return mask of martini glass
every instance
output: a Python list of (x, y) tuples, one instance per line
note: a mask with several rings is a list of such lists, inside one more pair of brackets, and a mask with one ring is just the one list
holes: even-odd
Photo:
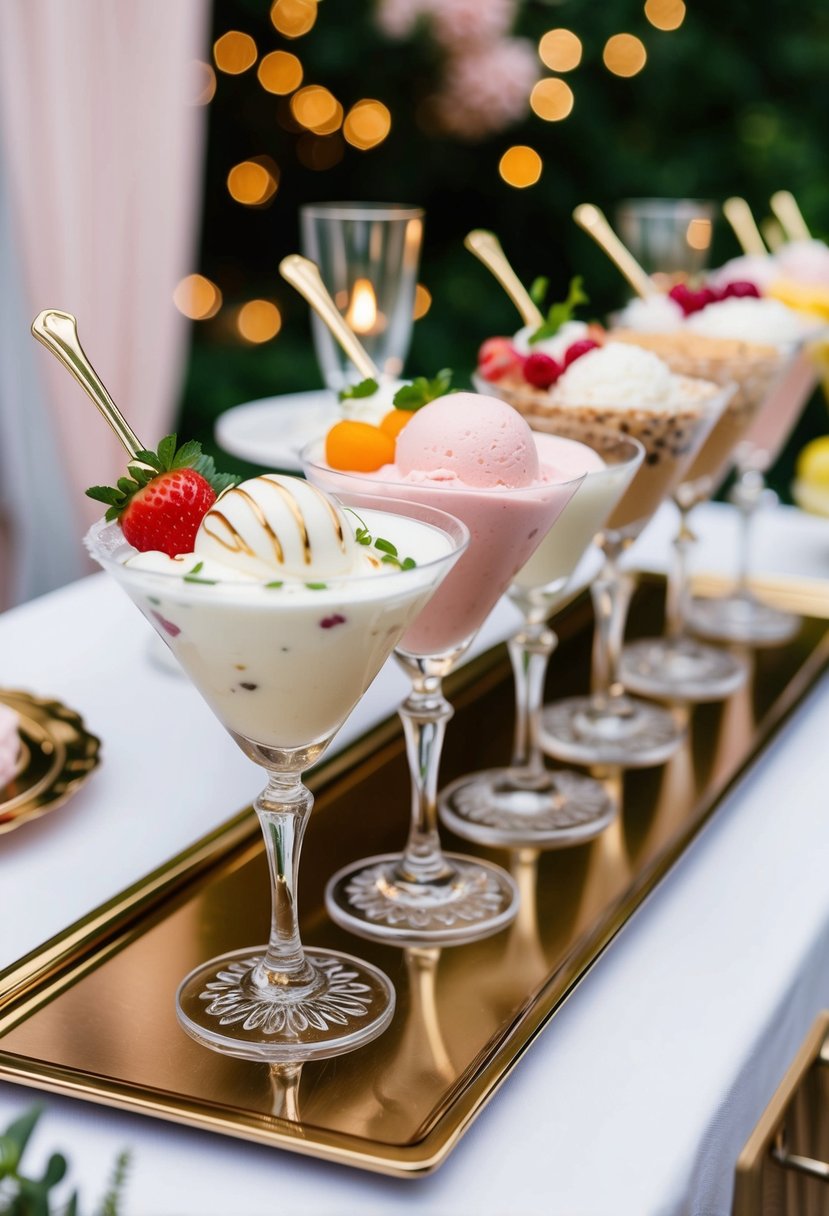
[[(463, 776), (442, 791), (439, 802), (442, 821), (458, 835), (485, 845), (523, 849), (563, 847), (585, 841), (603, 831), (615, 814), (616, 806), (600, 782), (581, 774), (547, 769), (538, 739), (546, 670), (558, 640), (547, 621), (582, 556), (628, 487), (645, 454), (640, 442), (612, 431), (598, 431), (589, 443), (604, 465), (588, 472), (582, 485), (526, 565), (517, 574), (507, 594), (524, 616), (524, 626), (508, 643), (515, 683), (516, 721), (511, 766)], [(538, 433), (536, 439), (540, 459), (554, 464), (556, 452), (573, 441)]]
[(465, 522), (471, 535), (469, 548), (430, 604), (396, 645), (395, 656), (411, 682), (411, 691), (400, 707), (411, 777), (411, 828), (404, 851), (358, 861), (335, 874), (327, 886), (326, 903), (333, 920), (361, 936), (405, 945), (455, 945), (489, 936), (509, 923), (517, 915), (518, 895), (514, 881), (503, 869), (485, 861), (442, 852), (437, 825), (437, 782), (443, 738), (453, 711), (442, 690), (443, 679), (455, 667), (492, 608), (565, 507), (583, 479), (540, 484), (521, 489), (468, 487), (454, 483), (405, 482), (333, 470), (324, 461), (321, 443), (310, 445), (303, 454), (304, 469), (312, 482), (337, 495), (354, 485), (366, 494), (401, 495), (449, 511)]
[(184, 1030), (202, 1044), (227, 1055), (275, 1064), (325, 1058), (360, 1047), (384, 1030), (394, 1013), (394, 990), (388, 978), (376, 968), (347, 954), (301, 946), (297, 915), (297, 886), (300, 849), (314, 799), (300, 778), (318, 760), (395, 645), (466, 547), (469, 532), (458, 520), (425, 504), (343, 495), (342, 504), (357, 511), (372, 534), (390, 538), (419, 563), (412, 569), (385, 568), (364, 576), (338, 576), (314, 585), (286, 577), (279, 585), (205, 581), (124, 565), (133, 552), (117, 524), (96, 524), (85, 539), (90, 554), (117, 580), (173, 651), (188, 675), (245, 754), (265, 770), (268, 784), (254, 804), (263, 832), (272, 886), (272, 926), (267, 944), (234, 950), (197, 967), (182, 981), (177, 994), (177, 1015)]

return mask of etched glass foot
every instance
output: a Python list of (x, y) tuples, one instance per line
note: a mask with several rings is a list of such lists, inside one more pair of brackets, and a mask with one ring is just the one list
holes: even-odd
[(746, 663), (726, 651), (686, 637), (641, 639), (624, 647), (619, 665), (619, 677), (626, 688), (637, 694), (696, 703), (721, 700), (732, 694), (745, 683), (747, 676)]
[(667, 709), (631, 698), (617, 696), (600, 700), (584, 696), (566, 699), (546, 706), (542, 714), (540, 741), (543, 750), (554, 757), (568, 762), (616, 766), (626, 768), (649, 767), (665, 763), (679, 746), (685, 731)]
[(364, 859), (336, 873), (326, 887), (326, 905), (333, 920), (350, 931), (370, 939), (391, 941), (401, 945), (454, 945), (481, 939), (498, 931), (514, 920), (518, 907), (518, 891), (512, 878), (500, 867), (461, 855), (442, 853), (443, 869), (436, 877), (415, 879), (402, 870), (402, 855), (390, 854)]
[(731, 597), (721, 598), (694, 599), (689, 610), (689, 622), (695, 633), (707, 638), (757, 645), (781, 645), (789, 641), (799, 630), (802, 622), (800, 617), (776, 609), (763, 603), (750, 594), (739, 594)]

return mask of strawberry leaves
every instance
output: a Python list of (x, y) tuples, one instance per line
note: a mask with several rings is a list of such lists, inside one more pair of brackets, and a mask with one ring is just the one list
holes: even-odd
[[(566, 300), (552, 305), (548, 311), (546, 320), (530, 335), (528, 340), (530, 345), (550, 337), (554, 337), (565, 323), (571, 320), (576, 309), (590, 301), (583, 289), (583, 280), (581, 276), (576, 276), (571, 280)], [(546, 281), (537, 279), (532, 286), (538, 296), (542, 287), (546, 295)], [(540, 305), (543, 293), (540, 298), (534, 298), (535, 302)]]
[(128, 466), (128, 476), (120, 477), (115, 487), (93, 486), (86, 491), (87, 496), (108, 506), (105, 519), (111, 521), (120, 517), (137, 493), (158, 476), (181, 469), (191, 469), (200, 474), (212, 488), (217, 496), (231, 486), (237, 484), (238, 478), (230, 474), (217, 473), (212, 456), (202, 453), (200, 442), (192, 440), (177, 448), (177, 435), (171, 434), (160, 441), (157, 451), (143, 450), (136, 452), (133, 463)]

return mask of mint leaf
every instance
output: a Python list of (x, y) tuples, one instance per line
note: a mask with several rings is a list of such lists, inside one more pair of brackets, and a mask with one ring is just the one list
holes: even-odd
[(533, 301), (539, 308), (543, 306), (549, 287), (549, 279), (545, 276), (537, 276), (533, 282), (529, 290), (529, 295)]
[(442, 369), (432, 380), (422, 377), (417, 377), (411, 384), (402, 386), (395, 394), (393, 398), (393, 403), (396, 408), (413, 412), (432, 401), (451, 392), (452, 369)]
[(530, 345), (549, 337), (554, 337), (565, 323), (571, 320), (577, 307), (589, 303), (589, 298), (582, 289), (583, 280), (579, 275), (571, 280), (567, 297), (564, 302), (553, 304), (549, 310), (546, 321), (528, 338)]
[(394, 544), (382, 538), (377, 538), (374, 543), (374, 547), (378, 550), (396, 559), (398, 555), (398, 551)]
[(349, 399), (357, 399), (366, 398), (375, 394), (378, 390), (379, 386), (376, 380), (372, 378), (368, 378), (354, 385), (340, 390), (337, 398), (341, 401)]
[(280, 588), (284, 585), (283, 581), (278, 580), (274, 580), (265, 584), (266, 589)]
[(309, 589), (314, 590), (320, 590), (327, 589), (327, 584), (323, 582), (306, 582), (305, 586)]

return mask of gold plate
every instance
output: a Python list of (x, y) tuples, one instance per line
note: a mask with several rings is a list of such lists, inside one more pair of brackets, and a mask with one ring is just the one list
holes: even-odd
[[(193, 966), (220, 952), (255, 944), (267, 934), (269, 888), (258, 823), (247, 811), (0, 975), (0, 1078), (389, 1174), (414, 1177), (438, 1166), (585, 973), (722, 802), (727, 790), (829, 663), (827, 623), (811, 619), (789, 645), (744, 654), (752, 670), (748, 685), (726, 702), (693, 709), (686, 743), (664, 768), (605, 774), (622, 795), (622, 814), (590, 844), (541, 854), (480, 852), (512, 865), (523, 897), (516, 924), (487, 941), (443, 950), (400, 949), (353, 938), (330, 923), (323, 907), (324, 884), (334, 869), (356, 858), (401, 848), (407, 828), (409, 793), (404, 746), (394, 720), (321, 769), (312, 781), (318, 801), (306, 837), (299, 885), (305, 943), (344, 949), (380, 965), (397, 985), (398, 1006), (390, 1029), (370, 1046), (330, 1061), (306, 1063), (299, 1080), (201, 1048), (179, 1029), (173, 1008), (177, 983)], [(486, 767), (509, 756), (512, 727), (512, 679), (503, 646), (460, 671), (448, 689), (457, 714), (447, 733), (442, 781)], [(551, 665), (548, 698), (585, 690), (593, 618), (584, 599), (567, 609), (555, 623), (562, 643)], [(646, 578), (632, 605), (631, 634), (653, 634), (661, 626), (661, 586)], [(446, 845), (456, 850), (479, 851), (445, 834)]]
[(63, 804), (99, 763), (100, 740), (86, 730), (80, 715), (56, 701), (37, 697), (25, 692), (0, 689), (0, 701), (16, 712), (19, 718), (20, 750), (16, 771), (10, 782), (0, 789), (0, 833), (12, 830), (25, 822), (55, 809)]

